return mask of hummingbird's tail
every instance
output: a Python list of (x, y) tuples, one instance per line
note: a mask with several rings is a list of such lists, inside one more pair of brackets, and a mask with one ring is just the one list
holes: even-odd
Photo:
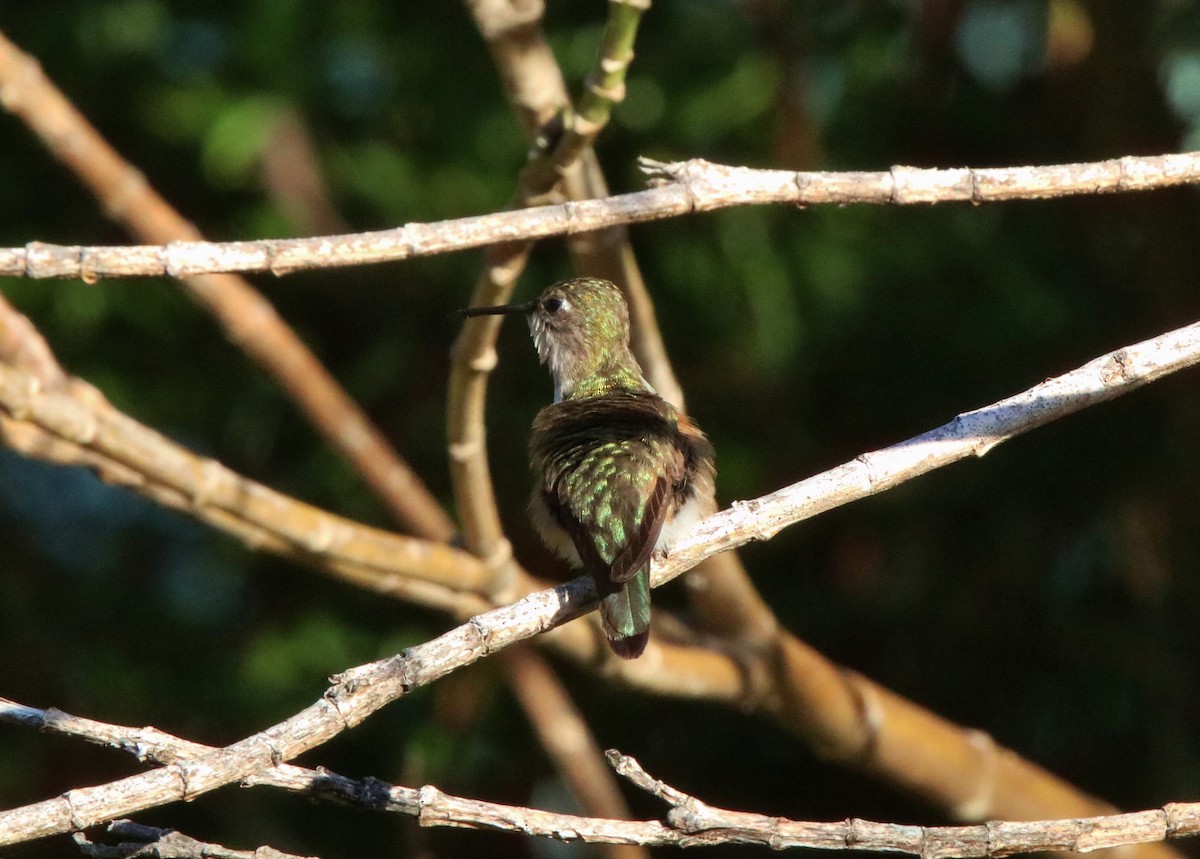
[(649, 569), (643, 569), (628, 580), (616, 591), (603, 597), (599, 607), (603, 627), (611, 649), (619, 656), (626, 659), (635, 658), (643, 652), (649, 636), (650, 604)]

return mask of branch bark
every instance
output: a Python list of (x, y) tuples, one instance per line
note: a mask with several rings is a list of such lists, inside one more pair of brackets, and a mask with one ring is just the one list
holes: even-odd
[[(427, 785), (418, 789), (392, 785), (370, 778), (361, 781), (285, 763), (265, 770), (245, 781), (246, 786), (265, 785), (368, 809), (417, 817), (423, 826), (448, 826), (518, 832), (563, 841), (691, 847), (731, 843), (756, 844), (777, 849), (801, 848), (900, 852), (925, 857), (993, 857), (1048, 850), (1079, 852), (1193, 836), (1200, 833), (1200, 803), (1169, 803), (1159, 809), (1100, 817), (1022, 822), (995, 821), (969, 826), (916, 826), (851, 819), (833, 822), (806, 822), (717, 808), (650, 776), (635, 759), (610, 750), (607, 759), (624, 778), (672, 806), (665, 821), (630, 821), (568, 815), (453, 796)], [(42, 711), (0, 698), (0, 720), (87, 740), (137, 754), (139, 759), (178, 764), (214, 749), (149, 728), (130, 728), (87, 720), (54, 710)]]
[[(11, 421), (34, 426), (67, 445), (57, 449), (56, 461), (63, 462), (79, 451), (78, 462), (97, 468), (104, 477), (199, 518), (246, 541), (253, 548), (267, 549), (307, 564), (316, 562), (383, 591), (419, 580), (465, 592), (481, 589), (486, 579), (484, 567), (470, 554), (441, 543), (401, 536), (356, 523), (291, 498), (233, 472), (215, 460), (196, 455), (114, 409), (97, 391), (87, 402), (65, 391), (45, 390), (37, 377), (0, 363), (0, 408)], [(26, 452), (39, 455), (36, 438)]]
[(573, 236), (614, 226), (639, 223), (745, 205), (922, 205), (957, 202), (981, 203), (1143, 191), (1200, 183), (1200, 153), (1178, 153), (1155, 156), (1130, 156), (1095, 162), (1038, 166), (940, 169), (899, 166), (879, 172), (802, 172), (755, 169), (715, 164), (699, 159), (668, 164), (643, 160), (643, 165), (660, 184), (645, 191), (428, 223), (411, 223), (395, 229), (311, 238), (228, 242), (177, 241), (164, 245), (114, 246), (66, 246), (32, 241), (24, 247), (0, 248), (0, 276), (39, 278), (77, 277), (90, 282), (109, 277), (160, 276), (182, 277), (216, 272), (269, 272), (281, 276), (302, 270), (382, 263), (463, 250), (516, 240), (532, 240), (561, 235)]
[(239, 850), (195, 839), (176, 830), (146, 826), (130, 820), (117, 820), (106, 827), (106, 834), (123, 840), (114, 845), (95, 842), (79, 832), (74, 837), (83, 855), (97, 859), (195, 859), (317, 859), (317, 857), (301, 857), (264, 846), (251, 850)]

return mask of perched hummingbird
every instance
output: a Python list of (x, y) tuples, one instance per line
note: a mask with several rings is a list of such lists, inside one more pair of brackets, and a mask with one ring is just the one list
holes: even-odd
[(713, 451), (703, 432), (656, 394), (644, 377), (629, 347), (629, 314), (623, 295), (612, 282), (587, 276), (552, 285), (531, 303), (469, 309), (467, 315), (526, 313), (541, 362), (548, 365), (554, 381), (554, 403), (541, 409), (533, 422), (530, 453), (535, 482), (530, 507), (533, 524), (548, 547), (593, 576), (602, 597), (599, 610), (607, 640), (618, 657), (633, 658), (642, 654), (649, 636), (650, 608), (649, 566), (652, 554), (715, 509)]

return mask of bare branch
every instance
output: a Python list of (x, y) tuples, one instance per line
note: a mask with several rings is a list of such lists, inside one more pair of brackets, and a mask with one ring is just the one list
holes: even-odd
[[(563, 124), (562, 136), (549, 151), (533, 156), (522, 174), (522, 187), (532, 190), (552, 188), (566, 168), (575, 164), (593, 145), (595, 140), (608, 122), (613, 107), (624, 100), (627, 69), (633, 58), (633, 48), (641, 18), (650, 5), (650, 0), (610, 0), (606, 25), (599, 55), (586, 81), (578, 106), (572, 109), (562, 92)], [(547, 74), (547, 79), (561, 79), (561, 75)], [(544, 55), (553, 63), (552, 55), (547, 51)]]
[(947, 424), (903, 442), (862, 455), (845, 464), (752, 501), (735, 502), (732, 507), (705, 520), (671, 550), (670, 557), (654, 576), (656, 581), (674, 576), (677, 564), (685, 570), (715, 552), (772, 536), (780, 529), (839, 505), (890, 489), (914, 477), (969, 456), (982, 456), (1001, 442), (1082, 409), (1113, 398), (1168, 374), (1200, 363), (1200, 322), (1098, 357), (1076, 369), (983, 408), (961, 414)]
[(664, 183), (646, 191), (428, 223), (414, 223), (390, 230), (308, 238), (231, 242), (176, 241), (166, 245), (114, 246), (63, 246), (31, 241), (26, 247), (0, 248), (0, 276), (39, 278), (70, 277), (92, 281), (110, 277), (183, 276), (221, 272), (270, 272), (280, 276), (301, 270), (381, 263), (468, 249), (517, 240), (526, 241), (561, 235), (571, 236), (619, 225), (646, 222), (735, 206), (780, 203), (807, 206), (832, 204), (917, 205), (953, 202), (975, 203), (1140, 191), (1200, 183), (1200, 153), (1178, 153), (1155, 156), (1129, 156), (1097, 162), (1024, 167), (933, 169), (897, 166), (883, 172), (799, 172), (724, 166), (697, 159), (670, 164), (644, 162)]
[(680, 833), (682, 846), (728, 843), (756, 844), (777, 850), (801, 847), (835, 850), (857, 850), (907, 853), (927, 859), (950, 857), (996, 857), (1028, 852), (1051, 851), (1087, 852), (1103, 848), (1155, 842), (1200, 833), (1200, 803), (1172, 803), (1156, 810), (1099, 817), (1029, 822), (996, 822), (963, 826), (914, 826), (871, 822), (857, 819), (829, 823), (794, 821), (776, 817), (716, 808), (649, 776), (634, 759), (612, 750), (608, 752), (610, 762), (637, 786), (672, 805), (667, 824)]
[[(69, 393), (43, 390), (38, 378), (0, 363), (0, 409), (13, 421), (33, 425), (70, 445), (55, 461), (66, 461), (71, 451), (88, 451), (77, 461), (97, 468), (104, 477), (202, 519), (248, 542), (254, 548), (264, 548), (306, 563), (320, 562), (360, 582), (369, 582), (378, 590), (403, 587), (407, 577), (467, 591), (480, 588), (485, 578), (483, 566), (469, 554), (440, 543), (405, 537), (362, 525), (300, 502), (241, 476), (212, 459), (200, 457), (112, 408), (97, 391), (88, 403)], [(46, 452), (36, 448), (26, 451), (35, 456)]]
[[(190, 296), (216, 319), (228, 337), (260, 365), (300, 407), (309, 420), (354, 467), (402, 525), (427, 538), (447, 541), (457, 529), (419, 478), (261, 293), (243, 279), (227, 275), (200, 275), (192, 277), (179, 276)], [(44, 74), (37, 62), (0, 34), (0, 105), (26, 123), (45, 145), (97, 197), (107, 215), (147, 242), (195, 242), (203, 240), (201, 233), (152, 188), (144, 175), (121, 157)], [(81, 269), (82, 278), (91, 280), (86, 264)]]
[[(1085, 852), (1106, 847), (1148, 843), (1200, 834), (1200, 803), (1170, 803), (1159, 809), (1098, 817), (1022, 822), (995, 821), (980, 825), (923, 827), (852, 819), (834, 822), (806, 822), (717, 808), (648, 775), (635, 759), (609, 750), (609, 761), (626, 779), (672, 806), (665, 821), (629, 821), (561, 814), (452, 796), (428, 785), (416, 790), (373, 780), (356, 781), (331, 773), (285, 764), (263, 770), (246, 781), (247, 786), (265, 784), (362, 807), (419, 817), (422, 825), (514, 831), (559, 840), (620, 844), (702, 846), (730, 843), (758, 844), (776, 849), (803, 848), (900, 852), (936, 859), (954, 856), (993, 857), (1048, 850)], [(79, 737), (135, 753), (139, 758), (179, 764), (213, 749), (149, 728), (127, 728), (74, 717), (57, 711), (42, 711), (0, 699), (0, 720)]]

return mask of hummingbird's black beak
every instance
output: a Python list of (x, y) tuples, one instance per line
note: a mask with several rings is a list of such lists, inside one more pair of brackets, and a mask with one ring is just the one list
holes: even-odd
[(472, 317), (486, 315), (521, 314), (527, 314), (532, 313), (536, 306), (536, 301), (531, 301), (526, 303), (476, 307), (456, 311), (458, 316)]

